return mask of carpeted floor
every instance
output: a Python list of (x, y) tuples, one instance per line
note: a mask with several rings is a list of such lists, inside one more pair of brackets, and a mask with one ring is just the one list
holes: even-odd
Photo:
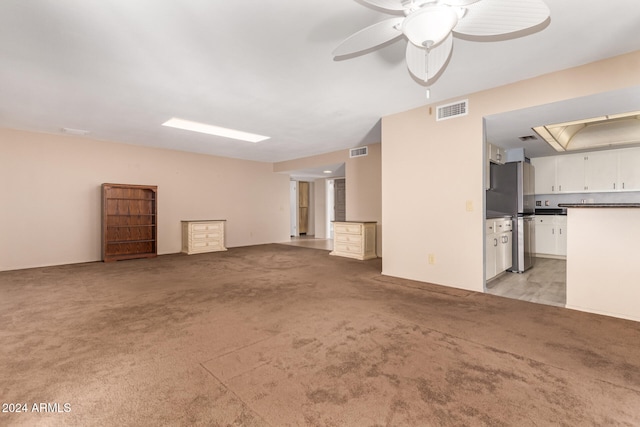
[(281, 245), (262, 245), (203, 255), (167, 255), (153, 259), (72, 265), (0, 273), (0, 397), (3, 404), (0, 425), (139, 426), (143, 425), (340, 426), (455, 426), (640, 425), (640, 323), (382, 276), (381, 260), (359, 261), (329, 256), (327, 251)]

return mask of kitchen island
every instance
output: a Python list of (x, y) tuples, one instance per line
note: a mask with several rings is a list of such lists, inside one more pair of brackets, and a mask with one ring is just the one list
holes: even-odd
[(566, 307), (572, 309), (638, 321), (640, 320), (640, 203), (593, 203), (589, 204), (559, 204), (558, 206), (567, 208), (568, 233), (567, 240), (567, 298)]

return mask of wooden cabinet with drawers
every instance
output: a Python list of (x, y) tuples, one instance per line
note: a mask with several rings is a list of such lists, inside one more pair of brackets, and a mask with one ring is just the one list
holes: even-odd
[(182, 221), (182, 252), (188, 254), (222, 251), (226, 251), (225, 242), (225, 220), (192, 220), (188, 221)]
[(362, 260), (376, 258), (376, 221), (367, 221), (365, 222), (334, 222), (334, 250), (329, 254), (333, 255), (347, 257)]

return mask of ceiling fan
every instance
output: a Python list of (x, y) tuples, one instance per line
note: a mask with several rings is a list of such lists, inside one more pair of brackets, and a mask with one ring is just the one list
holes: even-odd
[(369, 50), (403, 36), (408, 40), (406, 52), (407, 67), (412, 75), (426, 85), (430, 84), (447, 63), (452, 51), (454, 33), (482, 38), (519, 32), (543, 23), (550, 15), (549, 7), (541, 0), (358, 0), (388, 13), (405, 15), (384, 20), (363, 29), (344, 40), (333, 52), (334, 58), (342, 58)]

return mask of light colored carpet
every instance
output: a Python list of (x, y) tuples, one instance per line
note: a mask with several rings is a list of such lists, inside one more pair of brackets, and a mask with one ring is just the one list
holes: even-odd
[[(382, 276), (380, 259), (362, 262), (328, 255), (327, 251), (283, 245), (261, 245), (202, 255), (168, 255), (152, 259), (64, 266), (0, 273), (0, 394), (3, 403), (27, 403), (28, 413), (0, 413), (0, 425), (138, 426), (142, 425), (339, 426), (443, 426), (640, 425), (640, 325), (634, 322)], [(61, 412), (32, 412), (33, 404), (48, 403)]]

